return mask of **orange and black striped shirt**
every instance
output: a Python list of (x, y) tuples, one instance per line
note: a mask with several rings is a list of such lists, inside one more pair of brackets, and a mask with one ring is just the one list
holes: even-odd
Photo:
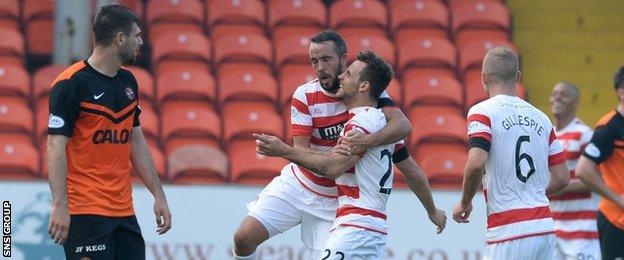
[(67, 184), (70, 214), (90, 214), (117, 217), (134, 215), (132, 197), (130, 157), (131, 153), (131, 139), (133, 127), (139, 126), (138, 85), (133, 75), (127, 70), (121, 68), (113, 78), (98, 72), (85, 60), (74, 64), (58, 76), (52, 84), (49, 101), (49, 112), (48, 133), (63, 135), (71, 138), (66, 148), (68, 168), (67, 173)]
[[(583, 152), (583, 156), (595, 162), (598, 166), (606, 186), (617, 194), (624, 195), (624, 117), (616, 111), (612, 111), (601, 118), (598, 123), (592, 139)], [(612, 224), (624, 230), (624, 210), (609, 200), (603, 198), (600, 203), (599, 209)]]

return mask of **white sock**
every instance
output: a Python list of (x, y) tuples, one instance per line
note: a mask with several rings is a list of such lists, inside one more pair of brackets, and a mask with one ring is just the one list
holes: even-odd
[(233, 252), (234, 258), (233, 256), (233, 260), (256, 260), (256, 254), (255, 252), (248, 256), (237, 256), (235, 252)]

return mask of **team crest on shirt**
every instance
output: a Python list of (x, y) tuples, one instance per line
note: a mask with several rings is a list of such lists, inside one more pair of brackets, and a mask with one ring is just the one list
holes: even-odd
[(63, 127), (65, 123), (63, 119), (63, 118), (60, 117), (52, 114), (50, 112), (49, 116), (48, 127), (51, 128), (61, 128)]
[(135, 96), (135, 92), (129, 87), (126, 87), (125, 92), (126, 97), (131, 100), (134, 100), (136, 95)]
[(588, 155), (593, 157), (596, 158), (600, 157), (601, 153), (599, 149), (592, 143), (589, 143), (585, 149), (585, 151)]

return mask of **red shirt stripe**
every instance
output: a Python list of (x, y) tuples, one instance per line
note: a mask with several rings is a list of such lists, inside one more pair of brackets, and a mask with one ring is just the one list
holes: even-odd
[(582, 132), (567, 132), (562, 134), (556, 137), (559, 139), (562, 140), (580, 140), (582, 136)]
[(294, 136), (310, 136), (313, 131), (313, 130), (312, 126), (295, 124), (291, 124), (293, 137)]
[(564, 152), (559, 152), (559, 153), (552, 155), (551, 154), (548, 158), (549, 167), (552, 166), (558, 165), (566, 162), (566, 159), (564, 155)]
[(298, 111), (307, 115), (310, 115), (310, 113), (307, 105), (305, 104), (301, 101), (295, 98), (293, 98), (291, 103)]
[(553, 143), (553, 140), (554, 142), (557, 138), (556, 135), (553, 128), (552, 130), (551, 128), (549, 139), (549, 145)]
[(563, 239), (599, 239), (599, 234), (598, 232), (590, 231), (577, 231), (569, 232), (558, 230), (556, 230), (555, 233), (556, 236)]
[(340, 102), (340, 100), (335, 97), (328, 96), (328, 95), (321, 91), (317, 91), (312, 93), (305, 93), (308, 103), (309, 106), (312, 106), (316, 104), (333, 103)]
[(576, 193), (568, 193), (550, 198), (551, 201), (566, 201), (571, 200), (586, 199), (591, 198), (591, 193), (587, 192), (580, 192)]
[(524, 221), (548, 218), (552, 216), (549, 206), (544, 206), (542, 207), (517, 209), (496, 213), (489, 215), (487, 221), (487, 228), (492, 228), (500, 226), (514, 223)]
[(358, 199), (360, 196), (359, 191), (360, 193), (359, 187), (355, 186), (340, 185), (336, 185), (338, 194), (338, 196), (346, 196), (351, 198)]
[(343, 216), (345, 216), (351, 214), (355, 214), (367, 216), (371, 216), (379, 218), (386, 220), (387, 217), (386, 214), (373, 210), (361, 208), (353, 206), (345, 206), (338, 209), (337, 210), (336, 216), (337, 218)]
[(340, 124), (344, 124), (347, 120), (348, 121), (346, 112), (345, 112), (338, 115), (322, 117), (312, 117), (312, 119), (313, 125), (317, 128), (336, 125)]
[(588, 219), (595, 220), (596, 218), (597, 212), (595, 211), (577, 211), (573, 212), (553, 212), (553, 219), (558, 220), (573, 220)]
[(320, 177), (314, 174), (308, 170), (300, 166), (299, 168), (302, 173), (310, 180), (316, 184), (320, 186), (328, 187), (332, 187), (336, 186), (335, 181), (335, 180), (328, 178)]
[(500, 240), (488, 241), (486, 242), (488, 245), (506, 242), (509, 241), (520, 239), (531, 237), (547, 235), (553, 234), (556, 232), (552, 231), (545, 231), (547, 232), (542, 232), (533, 234), (529, 234), (512, 237)]
[(311, 136), (310, 143), (316, 145), (328, 147), (331, 147), (336, 146), (337, 142), (337, 140), (326, 140), (318, 138), (314, 136)]
[(485, 125), (486, 125), (491, 128), (491, 121), (489, 117), (485, 115), (481, 114), (473, 114), (469, 116), (467, 121), (470, 123), (470, 122), (475, 121), (480, 122)]

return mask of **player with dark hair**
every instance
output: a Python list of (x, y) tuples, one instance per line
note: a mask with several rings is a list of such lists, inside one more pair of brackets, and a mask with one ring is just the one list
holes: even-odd
[(162, 235), (171, 228), (171, 214), (168, 207), (168, 203), (139, 123), (138, 85), (131, 72), (122, 68), (123, 64), (133, 62), (143, 43), (139, 18), (127, 8), (119, 5), (108, 5), (101, 8), (95, 19), (93, 27), (94, 49), (90, 57), (71, 66), (57, 77), (52, 84), (49, 101), (48, 144), (48, 158), (49, 182), (52, 194), (52, 207), (48, 232), (55, 243), (63, 244), (67, 259), (145, 259), (145, 245), (133, 207), (131, 177), (133, 166), (155, 198), (154, 209), (158, 226), (157, 232)]

